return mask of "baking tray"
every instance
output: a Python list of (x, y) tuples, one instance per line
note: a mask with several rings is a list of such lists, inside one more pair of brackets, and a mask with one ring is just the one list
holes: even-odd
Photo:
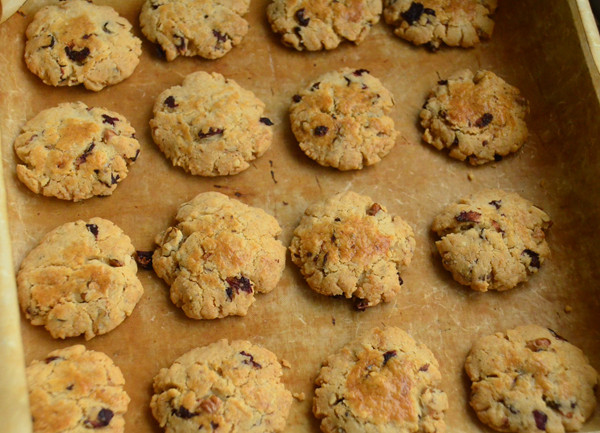
[[(397, 39), (383, 22), (376, 25), (362, 45), (344, 44), (332, 52), (299, 53), (282, 46), (270, 29), (265, 16), (266, 1), (253, 0), (248, 18), (251, 28), (243, 43), (220, 60), (178, 59), (170, 64), (157, 57), (155, 47), (144, 39), (142, 59), (132, 78), (95, 94), (80, 88), (51, 88), (27, 71), (23, 60), (24, 30), (36, 10), (48, 1), (31, 1), (0, 27), (0, 117), (4, 189), (7, 212), (2, 218), (2, 297), (0, 365), (5, 365), (0, 382), (0, 407), (4, 431), (27, 432), (28, 416), (22, 366), (52, 350), (79, 343), (108, 354), (123, 371), (131, 403), (126, 418), (126, 432), (161, 432), (148, 409), (153, 375), (189, 349), (224, 338), (246, 339), (265, 346), (292, 364), (283, 377), (288, 388), (308, 397), (292, 405), (286, 432), (318, 432), (318, 423), (311, 414), (313, 381), (324, 358), (375, 325), (398, 325), (429, 347), (438, 358), (450, 404), (446, 417), (449, 432), (487, 431), (467, 405), (468, 385), (462, 365), (473, 342), (481, 336), (529, 322), (551, 327), (585, 351), (595, 369), (600, 369), (600, 299), (598, 292), (600, 249), (599, 219), (600, 81), (594, 58), (598, 41), (588, 3), (578, 0), (500, 2), (493, 39), (474, 49), (443, 49), (434, 54)], [(146, 292), (130, 318), (112, 332), (84, 343), (83, 339), (53, 340), (45, 330), (18, 318), (12, 277), (26, 253), (52, 228), (69, 221), (96, 216), (111, 219), (129, 235), (138, 250), (152, 250), (154, 236), (172, 222), (178, 205), (204, 191), (220, 191), (273, 214), (283, 228), (282, 240), (286, 245), (307, 204), (348, 188), (368, 195), (408, 221), (415, 231), (417, 247), (413, 262), (404, 276), (403, 290), (393, 302), (357, 313), (347, 301), (313, 294), (289, 259), (278, 287), (269, 294), (259, 296), (246, 317), (206, 321), (190, 320), (169, 301), (167, 286), (150, 271), (138, 271)], [(267, 104), (266, 115), (275, 121), (273, 146), (245, 172), (232, 177), (196, 178), (172, 167), (152, 142), (148, 124), (154, 100), (163, 89), (180, 83), (185, 75), (195, 70), (217, 71), (253, 91)], [(142, 147), (140, 157), (111, 197), (72, 203), (34, 195), (16, 180), (12, 144), (26, 120), (44, 108), (75, 99), (121, 112), (133, 123)], [(436, 255), (430, 225), (435, 214), (448, 203), (487, 186), (515, 191), (547, 210), (554, 222), (549, 237), (552, 256), (528, 283), (504, 293), (476, 293), (455, 283)], [(368, 69), (394, 93), (396, 104), (392, 115), (400, 132), (396, 147), (380, 163), (360, 171), (342, 172), (315, 164), (300, 151), (290, 131), (287, 109), (296, 90), (324, 72), (344, 66)], [(529, 141), (517, 154), (491, 166), (475, 167), (453, 160), (421, 142), (417, 116), (428, 90), (437, 80), (465, 67), (490, 69), (521, 89), (531, 105)], [(141, 1), (96, 1), (112, 5), (134, 24), (136, 34), (141, 37), (137, 16)], [(600, 430), (599, 410), (583, 431)], [(23, 356), (17, 334), (22, 333)]]

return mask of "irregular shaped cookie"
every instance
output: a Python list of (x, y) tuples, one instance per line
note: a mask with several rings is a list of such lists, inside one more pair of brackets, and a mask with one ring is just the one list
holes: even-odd
[(146, 0), (142, 7), (140, 18), (141, 29), (145, 36), (152, 42), (160, 44), (166, 56), (167, 60), (172, 61), (178, 56), (199, 56), (209, 59), (216, 59), (222, 57), (235, 46), (240, 44), (248, 29), (248, 22), (241, 17), (248, 12), (250, 0), (221, 0), (217, 1), (199, 0)]
[(47, 6), (38, 11), (26, 31), (27, 41), (25, 47), (25, 61), (30, 71), (41, 78), (45, 84), (56, 86), (71, 86), (82, 84), (89, 90), (98, 91), (107, 86), (121, 82), (131, 75), (139, 62), (141, 51), (141, 40), (131, 33), (131, 24), (110, 7), (95, 5), (84, 0), (68, 0), (70, 1)]
[(528, 325), (484, 337), (475, 343), (466, 360), (465, 369), (472, 382), (470, 403), (482, 422), (499, 431), (524, 433), (577, 431), (593, 413), (596, 405), (595, 388), (598, 382), (598, 375), (581, 350), (571, 344), (551, 330), (535, 325)]
[(510, 289), (527, 280), (530, 275), (537, 272), (544, 261), (551, 253), (545, 238), (545, 233), (552, 224), (549, 216), (543, 211), (517, 194), (495, 189), (486, 189), (448, 206), (434, 219), (432, 229), (441, 239), (436, 242), (436, 246), (442, 258), (443, 266), (452, 273), (455, 280), (478, 291), (497, 290), (501, 291)]
[(398, 216), (390, 215), (384, 207), (370, 198), (353, 192), (338, 193), (326, 200), (314, 204), (307, 208), (294, 234), (290, 247), (292, 260), (299, 268), (311, 288), (321, 294), (332, 296), (342, 295), (348, 298), (355, 298), (357, 308), (362, 309), (392, 300), (400, 290), (403, 283), (401, 274), (411, 261), (415, 245), (413, 232), (410, 226)]
[(267, 16), (273, 31), (281, 36), (281, 40), (283, 44), (301, 51), (305, 49), (309, 51), (326, 50), (335, 49), (344, 39), (358, 44), (366, 38), (372, 26), (379, 22), (382, 6), (382, 0), (352, 0), (348, 1), (328, 0), (274, 0), (267, 6)]
[(527, 101), (521, 96), (519, 91), (491, 72), (480, 70), (474, 74), (469, 70), (462, 70), (446, 80), (441, 80), (431, 92), (420, 113), (421, 124), (425, 129), (422, 139), (439, 150), (448, 149), (451, 157), (462, 161), (466, 160), (473, 165), (480, 165), (488, 162), (499, 161), (505, 156), (518, 150), (526, 141), (528, 134), (527, 126), (524, 119), (529, 110)]
[(394, 147), (397, 134), (393, 120), (388, 114), (394, 105), (393, 96), (382, 84), (365, 69), (356, 69), (344, 68), (340, 70), (327, 73), (315, 80), (311, 86), (292, 97), (293, 102), (290, 108), (290, 119), (293, 132), (302, 150), (312, 159), (324, 166), (330, 166), (343, 170), (360, 169), (378, 162)]
[(17, 177), (33, 192), (66, 200), (78, 201), (95, 196), (110, 196), (119, 183), (127, 176), (128, 166), (136, 160), (140, 151), (140, 145), (135, 136), (135, 130), (121, 114), (98, 107), (90, 108), (80, 101), (76, 103), (63, 103), (55, 107), (44, 110), (27, 122), (14, 144), (15, 152), (23, 163), (16, 166)]
[(268, 293), (274, 289), (281, 276), (285, 263), (285, 248), (277, 238), (282, 230), (275, 219), (261, 209), (248, 206), (217, 192), (200, 193), (191, 201), (181, 205), (176, 217), (176, 225), (157, 235), (156, 240), (158, 247), (154, 253), (152, 263), (157, 275), (169, 284), (171, 300), (191, 318), (200, 319), (214, 319), (232, 315), (245, 316), (249, 307), (255, 302), (254, 293)]
[(246, 341), (233, 341), (221, 340), (207, 346), (193, 349), (176, 360), (169, 369), (163, 368), (154, 379), (154, 393), (150, 405), (154, 416), (166, 433), (181, 433), (205, 431), (246, 432), (250, 433), (279, 432), (284, 430), (293, 395), (281, 384), (282, 369), (275, 355), (270, 351)]
[(162, 92), (157, 99), (154, 106), (154, 117), (150, 122), (153, 139), (164, 154), (172, 161), (173, 165), (181, 167), (193, 175), (215, 176), (236, 174), (248, 168), (250, 162), (262, 155), (268, 148), (272, 142), (271, 119), (263, 117), (264, 104), (251, 92), (240, 87), (235, 81), (228, 79), (217, 73), (210, 74), (200, 71), (188, 75), (181, 86), (175, 86)]
[(396, 35), (416, 45), (424, 45), (434, 51), (438, 49), (442, 42), (449, 46), (472, 47), (491, 37), (494, 27), (493, 15), (497, 7), (497, 0), (421, 0), (417, 2), (409, 0), (384, 0), (384, 9), (383, 13), (385, 22), (393, 27)]
[(79, 220), (61, 225), (44, 236), (39, 245), (32, 250), (23, 261), (17, 276), (19, 302), (26, 317), (34, 325), (44, 325), (54, 338), (72, 337), (84, 334), (86, 339), (109, 332), (130, 315), (143, 293), (143, 288), (136, 275), (138, 266), (132, 256), (135, 250), (128, 236), (112, 222), (101, 218), (93, 218), (88, 221)]
[(316, 379), (315, 397), (313, 401), (313, 413), (321, 422), (321, 430), (326, 433), (398, 432), (402, 433), (417, 432), (441, 433), (445, 431), (444, 413), (448, 407), (447, 395), (439, 388), (441, 377), (437, 360), (425, 345), (417, 343), (406, 333), (399, 328), (389, 327), (382, 329), (374, 328), (359, 340), (350, 344), (337, 353), (328, 357)]
[(50, 352), (44, 360), (35, 360), (27, 367), (26, 372), (34, 433), (72, 433), (94, 431), (110, 433), (124, 433), (124, 415), (130, 400), (124, 389), (125, 382), (121, 371), (105, 353), (85, 349), (84, 345), (76, 345)]

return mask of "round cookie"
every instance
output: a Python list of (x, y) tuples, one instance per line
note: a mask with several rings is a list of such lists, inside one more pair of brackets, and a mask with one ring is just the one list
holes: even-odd
[(98, 107), (90, 108), (81, 102), (75, 103), (63, 103), (55, 107), (44, 110), (27, 122), (14, 144), (15, 153), (23, 163), (17, 165), (16, 172), (19, 179), (33, 192), (66, 200), (78, 201), (95, 196), (109, 196), (127, 175), (129, 165), (137, 159), (141, 147), (135, 136), (135, 130), (121, 114)]
[(121, 82), (131, 75), (139, 62), (141, 51), (141, 40), (131, 33), (131, 24), (110, 7), (95, 5), (84, 0), (71, 0), (54, 5), (50, 5), (40, 9), (26, 30), (25, 61), (30, 71), (42, 79), (44, 83), (54, 86), (71, 86), (82, 84), (89, 90), (98, 91), (107, 86)]
[(495, 189), (486, 189), (448, 206), (434, 219), (432, 229), (441, 239), (436, 242), (436, 246), (442, 258), (443, 266), (451, 272), (456, 281), (477, 291), (497, 290), (501, 291), (510, 289), (527, 280), (530, 275), (537, 272), (544, 261), (551, 253), (545, 238), (545, 233), (552, 224), (549, 216), (543, 211), (517, 194)]
[(410, 0), (384, 0), (383, 14), (385, 22), (393, 27), (396, 35), (416, 45), (424, 45), (434, 52), (443, 43), (449, 46), (472, 47), (491, 37), (494, 27), (493, 15), (497, 7), (497, 0), (421, 0), (417, 2)]
[(154, 106), (154, 116), (150, 123), (153, 139), (160, 149), (173, 164), (182, 168), (193, 175), (216, 176), (236, 174), (248, 168), (250, 162), (262, 155), (268, 148), (272, 142), (271, 119), (263, 117), (264, 104), (251, 92), (240, 87), (235, 81), (228, 79), (217, 73), (208, 73), (200, 71), (188, 75), (181, 86), (175, 86), (162, 92), (158, 97)]
[(124, 433), (124, 415), (130, 400), (124, 389), (125, 382), (121, 371), (105, 353), (85, 349), (84, 345), (76, 345), (50, 352), (44, 360), (34, 360), (26, 370), (30, 406), (33, 423), (33, 431), (37, 433), (81, 433), (91, 431), (99, 431), (103, 433)]
[(466, 160), (473, 165), (480, 165), (488, 162), (499, 161), (505, 156), (518, 150), (526, 141), (528, 134), (527, 126), (524, 119), (529, 110), (528, 103), (520, 94), (519, 90), (489, 71), (480, 70), (474, 74), (469, 70), (462, 70), (446, 80), (439, 81), (437, 86), (431, 91), (420, 113), (421, 125), (424, 129), (423, 140), (439, 150), (448, 149), (451, 157), (462, 161)]
[(385, 208), (368, 197), (350, 191), (337, 194), (326, 200), (314, 204), (307, 208), (294, 234), (290, 247), (292, 260), (299, 268), (310, 287), (316, 292), (330, 296), (342, 296), (355, 299), (357, 308), (362, 309), (392, 300), (400, 290), (403, 283), (401, 273), (410, 264), (415, 246), (412, 228), (398, 216), (390, 215)]
[(335, 0), (274, 0), (267, 6), (267, 16), (273, 31), (281, 36), (282, 43), (299, 51), (306, 50), (311, 51), (335, 49), (344, 39), (358, 44), (366, 38), (372, 26), (379, 22), (382, 6), (382, 0), (355, 0), (342, 2)]
[(340, 70), (327, 73), (317, 79), (306, 89), (293, 96), (290, 111), (290, 118), (292, 130), (301, 148), (307, 156), (324, 166), (329, 166), (344, 170), (360, 169), (378, 162), (394, 147), (397, 134), (393, 119), (387, 116), (394, 104), (392, 94), (384, 87), (380, 81), (364, 69), (344, 68)]
[(315, 397), (313, 401), (313, 413), (321, 422), (321, 430), (325, 433), (361, 433), (365, 432), (398, 433), (420, 432), (437, 433), (445, 432), (444, 412), (449, 408), (446, 395), (439, 387), (441, 379), (438, 363), (431, 351), (425, 345), (417, 343), (406, 333), (399, 328), (388, 327), (383, 329), (375, 328), (359, 340), (345, 347), (337, 353), (328, 357), (324, 363), (316, 380)]
[(595, 388), (598, 382), (598, 373), (590, 365), (582, 351), (549, 329), (534, 325), (528, 325), (484, 337), (474, 344), (466, 360), (465, 369), (472, 382), (470, 404), (481, 421), (496, 430), (505, 432), (536, 433), (542, 431), (557, 433), (579, 430), (583, 424), (593, 413), (596, 405)]
[(217, 2), (205, 0), (146, 0), (143, 5), (140, 16), (141, 29), (144, 34), (151, 42), (160, 44), (169, 62), (180, 55), (189, 57), (194, 56), (200, 56), (207, 59), (216, 59), (222, 57), (235, 46), (240, 44), (248, 29), (248, 22), (241, 17), (248, 12), (250, 0), (230, 0)]
[(157, 248), (154, 253), (152, 262), (156, 274), (170, 285), (170, 296), (173, 303), (182, 309), (188, 317), (198, 319), (215, 319), (233, 315), (246, 316), (248, 308), (255, 302), (254, 293), (267, 293), (273, 290), (279, 281), (285, 265), (285, 248), (277, 238), (282, 230), (275, 219), (261, 209), (248, 206), (217, 192), (206, 192), (181, 205), (176, 216), (176, 224), (156, 236)]
[(136, 275), (138, 266), (132, 256), (135, 250), (128, 236), (112, 222), (101, 218), (93, 218), (88, 221), (81, 220), (64, 224), (46, 234), (38, 245), (24, 258), (17, 276), (18, 296), (22, 310), (34, 326), (44, 325), (54, 338), (74, 337), (84, 333), (86, 340), (111, 331), (130, 315), (143, 293), (143, 288)]
[(293, 395), (281, 384), (282, 369), (275, 355), (270, 351), (246, 341), (228, 341), (224, 339), (207, 346), (194, 349), (181, 356), (168, 368), (163, 368), (154, 379), (154, 393), (150, 406), (154, 416), (166, 433), (188, 433), (204, 431), (246, 432), (250, 433), (279, 432), (284, 430)]

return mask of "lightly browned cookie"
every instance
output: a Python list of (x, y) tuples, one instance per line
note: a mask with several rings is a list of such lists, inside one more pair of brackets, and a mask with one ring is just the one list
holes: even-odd
[(324, 363), (316, 380), (315, 397), (313, 401), (313, 413), (321, 422), (321, 430), (325, 433), (357, 433), (370, 432), (393, 433), (412, 433), (416, 432), (439, 433), (445, 432), (444, 412), (449, 408), (446, 394), (440, 389), (441, 377), (437, 360), (426, 346), (418, 343), (400, 328), (388, 327), (383, 329), (375, 328), (358, 340), (350, 344), (337, 353), (328, 357)]
[(499, 161), (504, 157), (519, 150), (528, 137), (528, 130), (524, 119), (529, 110), (528, 101), (520, 95), (519, 89), (510, 85), (490, 71), (480, 70), (474, 74), (467, 69), (456, 73), (446, 80), (440, 80), (435, 88), (430, 93), (420, 113), (421, 125), (424, 129), (423, 140), (439, 150), (448, 149), (451, 157), (462, 161), (466, 160), (473, 165), (480, 165), (490, 162)]
[(598, 382), (598, 374), (590, 364), (582, 351), (551, 330), (535, 325), (528, 325), (481, 338), (473, 346), (466, 360), (465, 369), (472, 382), (470, 404), (482, 422), (499, 431), (507, 432), (536, 433), (543, 431), (551, 433), (561, 433), (579, 430), (583, 424), (593, 413), (596, 405), (595, 388)]
[(299, 51), (306, 50), (311, 51), (335, 49), (344, 39), (358, 44), (366, 38), (372, 26), (379, 22), (382, 6), (382, 0), (353, 0), (349, 1), (327, 0), (274, 0), (267, 6), (267, 16), (273, 31), (281, 36), (282, 43)]
[(221, 340), (212, 344), (191, 350), (179, 358), (168, 368), (163, 368), (154, 379), (154, 393), (150, 406), (154, 416), (166, 433), (195, 433), (199, 431), (213, 431), (259, 433), (280, 432), (285, 429), (286, 421), (292, 401), (292, 395), (281, 382), (282, 369), (275, 355), (268, 350), (247, 341), (233, 341)]
[(27, 382), (29, 390), (29, 399), (34, 433), (80, 433), (94, 431), (105, 433), (124, 433), (124, 415), (130, 400), (124, 389), (125, 381), (120, 370), (107, 355), (101, 352), (88, 350), (81, 344), (50, 352), (44, 360), (35, 360), (26, 369)]
[(33, 325), (44, 325), (54, 338), (74, 337), (84, 334), (86, 339), (109, 332), (125, 320), (132, 312), (143, 293), (143, 288), (136, 275), (138, 266), (132, 256), (135, 250), (128, 236), (112, 222), (101, 218), (93, 218), (88, 221), (81, 220), (64, 224), (45, 235), (38, 245), (24, 258), (17, 276), (18, 296), (22, 310)]
[(198, 72), (187, 75), (181, 86), (175, 86), (162, 92), (156, 100), (153, 111), (155, 116), (150, 122), (153, 139), (159, 148), (174, 165), (182, 168), (193, 175), (210, 176), (234, 175), (250, 167), (249, 163), (262, 155), (272, 143), (272, 122), (268, 117), (263, 117), (264, 105), (251, 91), (241, 88), (236, 82), (217, 73)]
[(139, 62), (141, 51), (141, 40), (132, 34), (130, 23), (109, 6), (99, 6), (83, 0), (71, 0), (44, 7), (38, 11), (26, 31), (27, 41), (25, 47), (25, 61), (29, 69), (47, 84), (54, 86), (71, 86), (82, 84), (89, 90), (98, 91), (109, 85), (119, 83), (131, 75)]
[(545, 212), (517, 194), (496, 189), (486, 189), (461, 200), (455, 204), (448, 205), (434, 220), (432, 230), (441, 238), (436, 243), (444, 267), (451, 272), (455, 280), (478, 291), (497, 290), (501, 291), (510, 289), (527, 280), (531, 274), (536, 273), (550, 253), (545, 234), (552, 224), (550, 218)]
[(292, 130), (301, 148), (307, 156), (324, 166), (329, 166), (344, 170), (360, 169), (378, 162), (392, 150), (397, 135), (392, 118), (388, 116), (394, 104), (393, 97), (380, 81), (364, 69), (343, 68), (337, 71), (329, 72), (316, 79), (310, 86), (293, 96), (290, 108), (290, 119)]
[(178, 56), (199, 56), (209, 59), (216, 59), (222, 57), (235, 46), (240, 44), (248, 29), (248, 22), (241, 17), (248, 12), (250, 0), (227, 0), (223, 1), (195, 0), (145, 0), (140, 15), (141, 30), (150, 41), (159, 44), (164, 52), (168, 61), (172, 61)]
[(285, 248), (277, 238), (282, 231), (275, 218), (258, 208), (251, 207), (217, 192), (208, 192), (200, 194), (190, 201), (181, 205), (176, 216), (176, 225), (167, 229), (156, 237), (157, 248), (154, 253), (152, 263), (157, 275), (170, 285), (170, 296), (173, 303), (182, 309), (188, 317), (198, 319), (214, 319), (232, 315), (245, 316), (249, 307), (255, 302), (254, 293), (267, 293), (273, 290), (279, 281), (285, 265)]
[(109, 196), (116, 188), (118, 183), (125, 179), (128, 173), (128, 166), (137, 160), (141, 147), (135, 136), (135, 131), (128, 121), (118, 113), (97, 107), (89, 108), (83, 102), (66, 103), (44, 110), (28, 121), (14, 143), (15, 152), (23, 164), (17, 164), (16, 171), (18, 177), (32, 192), (65, 200), (79, 201), (96, 196)]
[(403, 283), (401, 274), (411, 261), (415, 245), (414, 235), (410, 226), (398, 216), (390, 215), (385, 207), (375, 202), (371, 198), (352, 192), (338, 193), (328, 199), (309, 206), (295, 231), (290, 247), (292, 260), (299, 268), (310, 287), (316, 292), (330, 296), (342, 295), (347, 298), (355, 298), (357, 308), (362, 309), (392, 300), (399, 292)]
[(422, 0), (418, 1), (406, 0), (384, 0), (384, 9), (383, 13), (385, 22), (393, 27), (396, 35), (416, 45), (423, 45), (434, 51), (443, 43), (449, 46), (472, 47), (491, 37), (494, 27), (493, 15), (497, 7), (497, 0)]

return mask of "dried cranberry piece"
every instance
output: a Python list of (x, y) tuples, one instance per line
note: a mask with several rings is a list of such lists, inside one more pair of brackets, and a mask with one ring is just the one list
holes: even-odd
[(192, 412), (189, 411), (189, 410), (182, 406), (181, 406), (177, 409), (173, 409), (171, 413), (176, 416), (183, 419), (189, 419), (197, 415), (196, 413)]
[(548, 417), (547, 416), (544, 412), (536, 410), (533, 410), (533, 416), (535, 420), (536, 426), (539, 430), (541, 430), (545, 431), (546, 429), (546, 425)]
[(115, 122), (119, 121), (119, 118), (117, 117), (112, 117), (108, 115), (104, 114), (102, 116), (103, 120), (102, 124), (103, 123), (109, 124), (113, 126), (115, 125)]
[(402, 13), (401, 14), (402, 18), (406, 21), (411, 25), (418, 21), (423, 13), (425, 8), (424, 8), (423, 4), (416, 2), (412, 2), (408, 10)]
[(522, 252), (530, 257), (530, 262), (529, 266), (534, 267), (539, 269), (541, 264), (540, 263), (539, 254), (529, 249), (526, 249)]
[(139, 250), (134, 253), (134, 258), (138, 265), (143, 269), (149, 270), (152, 269), (152, 260), (153, 252), (151, 251), (139, 251)]
[(322, 136), (326, 135), (328, 131), (328, 127), (324, 126), (317, 126), (314, 130), (313, 132), (315, 136)]
[(493, 206), (497, 209), (500, 209), (501, 205), (501, 200), (493, 200), (488, 203)]
[(64, 358), (57, 356), (52, 356), (45, 358), (45, 363), (48, 364), (56, 360), (63, 360)]
[(244, 351), (242, 351), (239, 353), (243, 356), (249, 358), (242, 361), (245, 364), (250, 365), (255, 368), (259, 369), (263, 367), (253, 359), (255, 358), (250, 354)]
[(436, 16), (436, 11), (430, 8), (424, 8), (423, 13), (424, 13), (428, 15)]
[(86, 228), (94, 235), (95, 239), (97, 239), (99, 230), (97, 225), (95, 224), (86, 224)]
[(367, 300), (363, 299), (357, 299), (354, 306), (357, 311), (362, 311), (367, 310), (365, 309), (369, 307), (369, 304)]
[(109, 266), (114, 267), (123, 267), (124, 265), (124, 263), (117, 259), (110, 258), (108, 261)]
[(212, 421), (210, 423), (212, 429), (215, 430), (219, 427), (219, 424)]
[(86, 427), (96, 429), (108, 426), (111, 420), (113, 419), (114, 415), (113, 411), (109, 409), (104, 408), (99, 411), (96, 420), (86, 420), (84, 423)]
[(399, 273), (397, 273), (398, 278), (399, 282), (399, 285), (403, 285), (403, 280)]
[(72, 60), (77, 62), (81, 62), (86, 59), (89, 55), (90, 51), (88, 47), (84, 47), (83, 49), (79, 50), (74, 50), (68, 46), (65, 47), (65, 52), (68, 57)]
[(293, 102), (298, 103), (302, 100), (302, 97), (300, 95), (296, 94), (295, 96), (294, 94), (292, 98)]
[(305, 17), (305, 9), (303, 8), (301, 9), (300, 9), (296, 12), (295, 16), (299, 24), (304, 27), (308, 26), (310, 19), (311, 18)]
[(91, 153), (95, 146), (95, 143), (91, 143), (77, 159), (76, 162), (76, 167), (78, 167), (82, 164), (86, 162), (87, 158)]
[(320, 82), (317, 82), (315, 83), (311, 86), (311, 90), (315, 90), (319, 89), (320, 85)]
[(459, 142), (458, 136), (455, 136), (455, 137), (453, 141), (452, 146), (458, 146)]
[(448, 80), (439, 80), (438, 83), (438, 85), (446, 85), (448, 84)]
[(428, 371), (430, 365), (429, 364), (425, 364), (419, 368), (419, 371), (424, 372)]
[(55, 44), (55, 40), (54, 36), (51, 35), (51, 39), (49, 44), (41, 47), (42, 48), (52, 48)]
[(481, 118), (480, 118), (475, 122), (475, 126), (482, 128), (488, 125), (492, 122), (494, 116), (490, 113), (484, 113)]
[(202, 131), (201, 130), (198, 134), (199, 138), (203, 139), (211, 136), (223, 134), (224, 130), (225, 129), (220, 128), (216, 128), (210, 127), (206, 133)]
[(213, 29), (212, 34), (213, 32), (213, 36), (217, 39), (217, 41), (222, 43), (226, 42), (229, 38), (230, 37), (226, 34), (223, 34), (217, 30)]
[(456, 221), (461, 222), (479, 222), (480, 220), (481, 214), (477, 212), (473, 211), (462, 211), (460, 214), (455, 217)]
[(235, 289), (235, 294), (239, 294), (240, 291), (242, 291), (250, 294), (253, 293), (252, 285), (249, 279), (243, 276), (238, 277), (229, 277), (225, 280), (229, 286), (226, 290), (227, 295), (231, 300), (233, 297), (233, 292)]
[(384, 360), (382, 366), (385, 366), (389, 360), (393, 357), (397, 356), (397, 352), (396, 350), (392, 350), (384, 353), (383, 356)]
[(174, 108), (178, 106), (175, 101), (175, 98), (171, 95), (166, 98), (163, 103), (168, 107), (170, 108)]
[(367, 214), (371, 216), (373, 216), (377, 214), (382, 208), (378, 203), (373, 203), (369, 209), (367, 210)]
[(560, 407), (561, 407), (560, 403), (554, 401), (550, 399), (545, 395), (542, 396), (542, 397), (545, 404), (550, 408), (557, 411), (560, 411)]
[(108, 26), (109, 22), (105, 22), (102, 28), (104, 32), (108, 34), (112, 34), (113, 33), (112, 31), (108, 29)]
[(185, 52), (187, 49), (187, 40), (184, 36), (176, 34), (172, 35), (175, 39), (175, 45), (178, 51), (181, 52)]
[(265, 117), (261, 117), (260, 120), (260, 122), (268, 126), (271, 126), (275, 124), (269, 119), (270, 118)]
[(365, 69), (358, 69), (353, 72), (353, 74), (356, 76), (361, 76), (365, 73), (369, 73), (369, 70)]

